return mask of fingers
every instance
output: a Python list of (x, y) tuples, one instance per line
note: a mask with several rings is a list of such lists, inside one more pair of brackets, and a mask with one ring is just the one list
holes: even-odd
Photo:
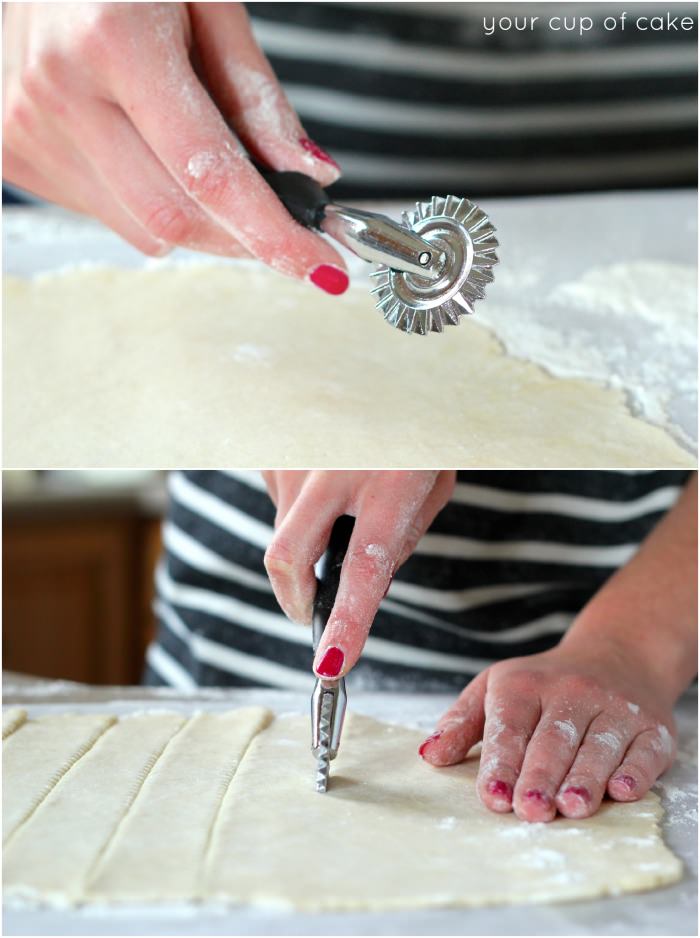
[(111, 228), (138, 250), (150, 256), (162, 256), (168, 253), (171, 246), (151, 235), (120, 206), (106, 189), (95, 178), (88, 165), (78, 165), (68, 152), (64, 152), (58, 141), (54, 141), (51, 152), (56, 156), (52, 166), (45, 161), (43, 169), (38, 168), (5, 149), (4, 156), (4, 168), (8, 178), (21, 187), (74, 211), (89, 213)]
[(276, 527), (282, 523), (299, 496), (308, 478), (313, 473), (307, 470), (284, 470), (272, 472), (275, 478), (275, 503), (277, 508)]
[(592, 721), (574, 760), (561, 785), (555, 799), (558, 810), (566, 817), (575, 818), (589, 817), (597, 811), (605, 793), (608, 780), (619, 764), (633, 734), (630, 724), (612, 722), (609, 713), (604, 713)]
[[(485, 701), (485, 721), (480, 766), (477, 778), (477, 791), (484, 805), (491, 810), (502, 812), (510, 811), (513, 803), (513, 795), (523, 762), (525, 752), (540, 715), (540, 704), (538, 695), (530, 692), (525, 688), (513, 687), (487, 694)], [(525, 793), (526, 799), (541, 808), (543, 814), (549, 813), (550, 808), (540, 796), (538, 789)]]
[[(227, 256), (250, 256), (241, 244), (212, 219), (184, 193), (157, 159), (120, 108), (105, 101), (87, 107), (82, 115), (81, 140), (82, 149), (104, 186), (145, 231), (158, 241)], [(119, 158), (115, 160), (114, 153), (119, 153)]]
[(409, 530), (403, 549), (396, 566), (397, 570), (410, 557), (419, 542), (437, 516), (449, 501), (454, 491), (455, 475), (454, 471), (444, 470), (438, 473), (436, 484), (431, 491), (426, 500), (419, 509)]
[[(342, 293), (349, 283), (341, 257), (326, 241), (296, 223), (248, 160), (246, 153), (226, 125), (220, 113), (193, 72), (184, 47), (168, 45), (162, 49), (162, 60), (157, 64), (164, 77), (158, 82), (149, 81), (155, 64), (150, 62), (126, 72), (117, 91), (118, 102), (151, 149), (181, 187), (202, 210), (257, 258), (284, 274), (309, 281), (331, 293)], [(179, 90), (174, 108), (173, 87)]]
[(428, 496), (437, 476), (433, 473), (383, 472), (374, 474), (373, 483), (365, 488), (359, 508), (355, 512), (357, 518), (343, 566), (336, 601), (314, 659), (314, 669), (319, 676), (330, 678), (341, 677), (352, 668), (360, 656), (379, 605), (387, 591), (407, 538), (415, 526), (415, 519)]
[[(314, 565), (322, 555), (327, 545), (333, 523), (344, 512), (344, 505), (337, 488), (338, 478), (332, 473), (314, 472), (309, 474), (301, 490), (278, 527), (265, 555), (264, 562), (276, 597), (285, 614), (295, 622), (310, 624), (316, 587)], [(283, 489), (278, 481), (278, 496)]]
[(483, 671), (473, 679), (461, 693), (456, 702), (439, 720), (435, 732), (425, 740), (419, 748), (419, 754), (424, 760), (437, 767), (456, 764), (464, 760), (471, 748), (481, 739), (484, 726), (484, 700), (487, 683), (487, 671)]
[(340, 174), (336, 162), (308, 138), (294, 110), (289, 103), (269, 63), (254, 39), (243, 4), (193, 4), (190, 8), (194, 34), (208, 88), (225, 116), (246, 148), (257, 159), (275, 170), (295, 170), (311, 176), (324, 186), (330, 185)]
[(554, 707), (543, 714), (528, 745), (513, 795), (513, 807), (517, 816), (524, 820), (535, 822), (552, 820), (557, 812), (555, 799), (564, 778), (573, 763), (577, 751), (590, 721), (590, 711), (586, 708), (575, 709), (568, 707), (564, 709)]
[(655, 729), (647, 730), (639, 734), (631, 743), (620, 765), (613, 773), (607, 785), (608, 794), (614, 799), (620, 801), (635, 801), (643, 797), (656, 780), (672, 763), (675, 751), (675, 743), (666, 726), (660, 725)]
[(279, 517), (278, 486), (277, 482), (278, 478), (278, 472), (275, 470), (261, 470), (261, 474), (267, 488), (270, 497), (277, 510), (277, 514), (275, 520), (275, 526), (283, 519)]

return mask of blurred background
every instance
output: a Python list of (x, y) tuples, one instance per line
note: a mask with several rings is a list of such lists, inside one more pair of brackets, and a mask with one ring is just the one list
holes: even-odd
[(145, 649), (155, 630), (155, 620), (152, 613), (153, 577), (160, 550), (160, 525), (166, 502), (166, 474), (155, 471), (4, 471), (3, 479), (3, 670), (97, 684), (139, 684), (142, 675)]
[[(339, 161), (344, 174), (332, 189), (336, 199), (416, 199), (444, 190), (468, 192), (471, 198), (697, 185), (697, 3), (655, 2), (510, 2), (297, 2), (245, 4), (256, 36), (310, 138)], [(4, 193), (6, 202), (27, 199), (9, 186)]]

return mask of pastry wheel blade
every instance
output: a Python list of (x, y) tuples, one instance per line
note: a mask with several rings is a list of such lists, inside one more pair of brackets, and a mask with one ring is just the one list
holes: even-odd
[(316, 791), (322, 793), (326, 791), (328, 787), (330, 768), (333, 707), (334, 707), (333, 695), (329, 693), (324, 695), (321, 705), (319, 721), (319, 743), (317, 757), (317, 766), (315, 784)]

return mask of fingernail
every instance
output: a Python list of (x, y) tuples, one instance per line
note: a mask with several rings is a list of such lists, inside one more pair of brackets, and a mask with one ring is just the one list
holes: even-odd
[(310, 280), (318, 287), (328, 293), (334, 295), (339, 295), (345, 292), (349, 285), (349, 279), (346, 273), (341, 269), (329, 264), (324, 264), (315, 268), (310, 275)]
[(487, 791), (491, 794), (500, 798), (504, 798), (511, 802), (512, 798), (512, 787), (508, 784), (501, 780), (492, 780), (487, 787)]
[(549, 797), (541, 791), (536, 789), (532, 789), (525, 792), (525, 796), (528, 800), (535, 801), (539, 803), (545, 805), (549, 805), (550, 801)]
[(424, 758), (424, 754), (427, 747), (431, 744), (439, 739), (442, 735), (442, 731), (437, 731), (431, 735), (423, 742), (419, 748), (418, 753), (420, 756)]
[(590, 794), (586, 788), (579, 786), (569, 786), (560, 793), (563, 797), (570, 795), (578, 798), (582, 800), (586, 803), (590, 801)]
[(629, 791), (633, 791), (636, 786), (636, 781), (633, 777), (629, 775), (624, 774), (619, 776), (614, 777), (611, 781), (613, 783), (617, 783), (625, 788)]
[(338, 676), (342, 669), (344, 661), (344, 653), (338, 648), (332, 645), (325, 653), (315, 671), (321, 676), (331, 678)]
[(340, 170), (339, 164), (324, 150), (314, 141), (307, 137), (305, 137), (298, 140), (303, 149), (310, 153), (313, 157), (329, 164)]

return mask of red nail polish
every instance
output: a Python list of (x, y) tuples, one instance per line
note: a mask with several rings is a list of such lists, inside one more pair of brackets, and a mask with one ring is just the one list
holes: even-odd
[(525, 792), (525, 797), (530, 800), (536, 801), (543, 804), (547, 804), (549, 802), (549, 798), (545, 794), (539, 790), (532, 789)]
[(339, 164), (324, 150), (314, 141), (307, 137), (299, 139), (299, 142), (303, 149), (310, 153), (315, 158), (331, 165), (340, 170)]
[(314, 284), (328, 293), (334, 295), (339, 295), (345, 292), (349, 285), (349, 279), (346, 273), (333, 265), (323, 264), (314, 269), (310, 275), (310, 279)]
[(512, 787), (503, 781), (499, 780), (494, 780), (488, 783), (487, 789), (490, 794), (510, 800), (512, 800)]
[(418, 753), (421, 757), (424, 757), (424, 753), (427, 747), (432, 743), (438, 740), (442, 736), (442, 731), (437, 731), (430, 736), (423, 742), (419, 748)]
[(342, 669), (344, 661), (344, 653), (338, 648), (332, 645), (325, 653), (316, 670), (319, 675), (330, 678), (337, 677)]
[(573, 795), (580, 798), (586, 802), (590, 802), (590, 794), (586, 788), (579, 786), (569, 786), (561, 793), (564, 795)]

